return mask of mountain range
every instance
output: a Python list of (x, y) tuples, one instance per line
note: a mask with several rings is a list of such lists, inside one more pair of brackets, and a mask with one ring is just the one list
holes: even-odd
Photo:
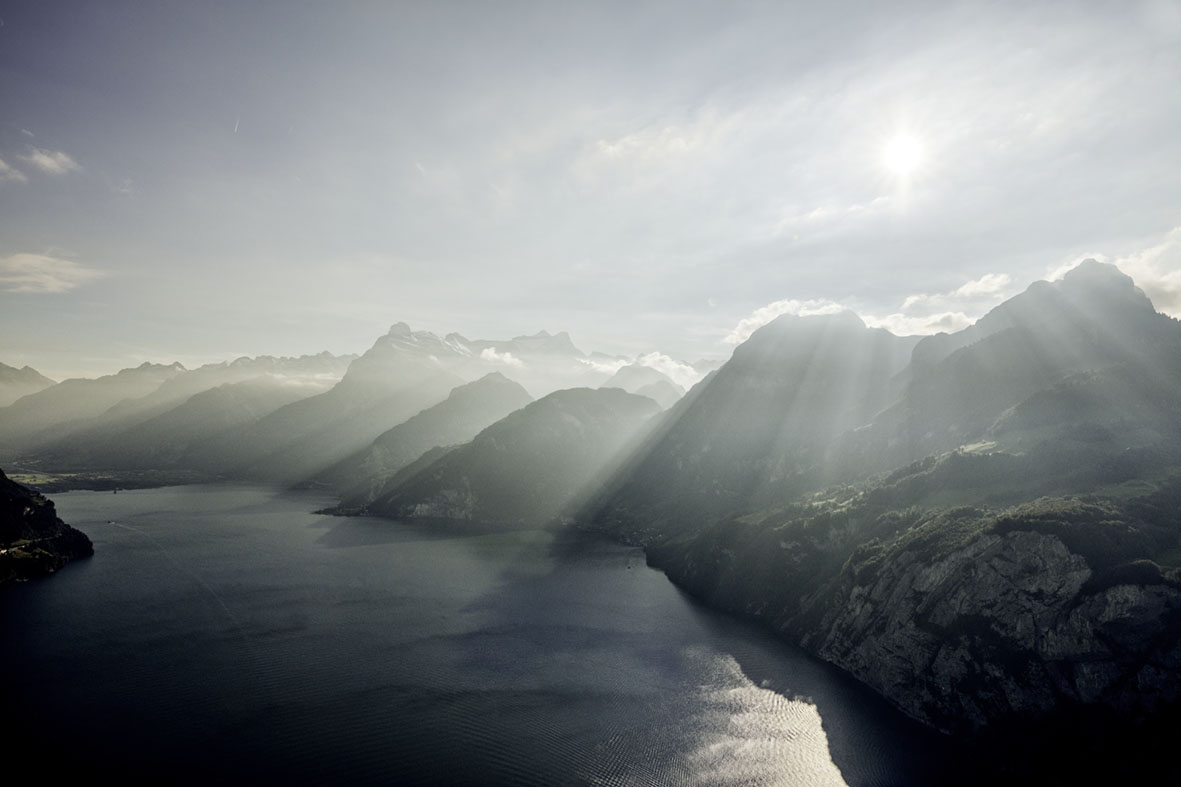
[(231, 381), (170, 366), (146, 365), (96, 381), (65, 381), (0, 408), (0, 442), (11, 439), (22, 459), (47, 469), (165, 467), (217, 477), (324, 486), (341, 496), (337, 513), (477, 523), (488, 528), (568, 524), (642, 546), (675, 583), (712, 605), (755, 619), (870, 686), (916, 720), (945, 731), (975, 733), (1094, 713), (1114, 725), (1151, 725), (1181, 709), (1181, 322), (1159, 313), (1131, 279), (1112, 266), (1088, 260), (1055, 282), (1037, 282), (958, 333), (900, 338), (849, 313), (779, 317), (763, 326), (686, 392), (650, 364), (582, 353), (563, 332), (489, 341), (415, 331), (399, 322), (356, 359), (321, 360), (342, 373), (332, 387), (294, 391), (257, 377)]
[(715, 605), (762, 621), (825, 660), (840, 666), (915, 718), (946, 731), (969, 732), (1094, 708), (1131, 724), (1173, 713), (1181, 697), (1181, 323), (1158, 313), (1134, 283), (1112, 266), (1088, 261), (1055, 282), (1038, 282), (960, 333), (905, 341), (867, 328), (851, 315), (780, 318), (755, 332), (726, 365), (691, 390), (580, 513), (579, 524), (645, 546), (652, 560), (678, 584)]

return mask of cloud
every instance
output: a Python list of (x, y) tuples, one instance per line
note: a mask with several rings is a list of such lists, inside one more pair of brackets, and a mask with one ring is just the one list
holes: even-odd
[(622, 358), (607, 361), (602, 361), (591, 358), (583, 358), (577, 360), (585, 365), (591, 367), (594, 371), (611, 375), (633, 362), (628, 359)]
[(704, 377), (704, 373), (698, 370), (691, 365), (659, 352), (654, 351), (631, 358), (618, 358), (610, 360), (599, 360), (591, 358), (578, 359), (584, 364), (601, 373), (612, 375), (625, 366), (636, 365), (652, 368), (664, 374), (679, 385), (687, 389)]
[(867, 326), (884, 328), (897, 335), (926, 335), (941, 332), (955, 332), (969, 326), (989, 309), (1009, 295), (1013, 277), (1004, 273), (988, 273), (976, 279), (971, 280), (953, 290), (939, 293), (918, 293), (906, 297), (897, 312), (880, 317), (872, 315), (861, 315)]
[(776, 301), (760, 308), (747, 317), (742, 319), (722, 341), (727, 344), (737, 345), (743, 342), (757, 329), (784, 314), (790, 314), (802, 316), (831, 314), (846, 310), (840, 303), (826, 299), (817, 299), (801, 300), (790, 299)]
[(863, 314), (862, 319), (870, 328), (883, 328), (898, 336), (927, 335), (942, 332), (952, 333), (964, 329), (975, 321), (962, 312), (942, 312), (923, 316), (917, 316), (895, 313), (881, 318)]
[(949, 306), (962, 305), (966, 303), (999, 301), (1004, 298), (1013, 277), (1003, 273), (991, 273), (966, 283), (954, 290), (942, 293), (922, 293), (909, 296), (905, 299), (901, 307), (903, 312), (908, 312), (920, 307), (924, 307), (930, 310), (942, 308), (946, 311)]
[(23, 173), (9, 165), (0, 158), (0, 183), (11, 181), (16, 182), (23, 183), (27, 182), (27, 178)]
[(65, 292), (104, 275), (101, 271), (86, 267), (74, 262), (46, 255), (20, 253), (0, 258), (0, 290), (19, 293), (58, 293)]
[(507, 351), (502, 353), (498, 352), (493, 348), (487, 347), (481, 351), (480, 358), (484, 361), (503, 364), (515, 368), (522, 368), (525, 366), (524, 362)]
[(1012, 276), (1002, 273), (986, 274), (978, 279), (970, 281), (955, 290), (951, 296), (958, 298), (999, 298), (1003, 297), (1007, 288), (1012, 283)]
[[(939, 293), (918, 293), (905, 297), (899, 311), (883, 316), (856, 312), (869, 328), (885, 328), (896, 335), (923, 335), (941, 332), (955, 332), (968, 326), (995, 303), (1006, 298), (1013, 278), (1006, 273), (990, 273), (967, 282), (953, 290)], [(784, 313), (802, 316), (830, 314), (852, 309), (828, 298), (806, 300), (780, 300), (758, 309), (740, 322), (723, 341), (728, 344), (738, 344), (744, 341), (758, 328)]]
[(1117, 258), (1114, 263), (1125, 273), (1130, 276), (1152, 301), (1157, 310), (1181, 319), (1181, 225), (1164, 234), (1160, 241), (1145, 249)]
[(640, 356), (635, 360), (636, 364), (654, 369), (663, 373), (679, 385), (687, 389), (703, 378), (704, 374), (689, 364), (677, 360), (658, 352), (651, 352)]
[(19, 157), (24, 161), (50, 175), (62, 175), (71, 171), (80, 170), (81, 166), (69, 155), (63, 151), (54, 151), (33, 147), (30, 153)]

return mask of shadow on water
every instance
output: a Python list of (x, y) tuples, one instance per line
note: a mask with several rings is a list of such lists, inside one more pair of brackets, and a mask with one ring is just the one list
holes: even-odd
[(504, 530), (467, 522), (452, 520), (395, 520), (382, 517), (339, 517), (326, 515), (325, 520), (314, 521), (307, 527), (326, 530), (316, 541), (318, 545), (329, 548), (350, 548), (391, 544), (407, 544), (454, 540), (467, 537), (474, 538), (500, 533)]

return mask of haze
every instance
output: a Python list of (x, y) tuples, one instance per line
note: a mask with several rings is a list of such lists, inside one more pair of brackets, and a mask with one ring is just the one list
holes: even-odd
[(362, 352), (396, 320), (422, 330), (488, 339), (567, 330), (580, 348), (627, 355), (658, 351), (686, 360), (727, 357), (734, 344), (777, 313), (822, 313), (843, 305), (900, 335), (959, 329), (1026, 285), (1088, 257), (1117, 262), (1165, 313), (1181, 314), (1180, 229), (1181, 5), (1175, 2), (1056, 4), (701, 3), (489, 4), (199, 4), (15, 2), (4, 5), (0, 47), (0, 362), (33, 366), (54, 378), (104, 374), (145, 361), (197, 364), (245, 355)]

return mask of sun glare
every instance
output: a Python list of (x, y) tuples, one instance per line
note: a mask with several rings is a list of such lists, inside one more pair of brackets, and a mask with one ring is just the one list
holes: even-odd
[(921, 141), (913, 136), (903, 134), (894, 137), (887, 144), (884, 150), (884, 164), (897, 175), (905, 177), (913, 173), (923, 160)]

